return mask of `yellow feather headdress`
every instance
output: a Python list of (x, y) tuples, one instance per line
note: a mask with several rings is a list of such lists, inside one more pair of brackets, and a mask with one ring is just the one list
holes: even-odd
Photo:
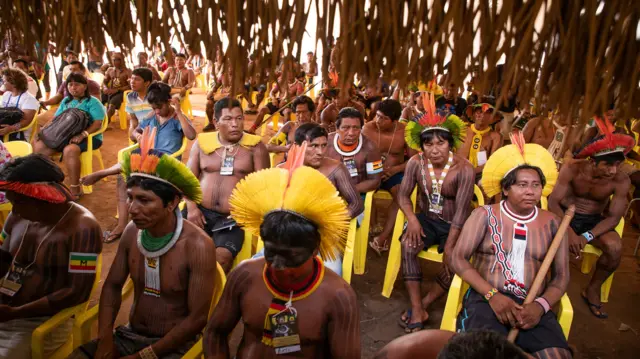
[(525, 164), (537, 167), (541, 169), (546, 179), (546, 183), (542, 193), (543, 196), (548, 196), (551, 192), (557, 180), (558, 174), (556, 164), (552, 155), (542, 146), (535, 144), (525, 144), (522, 132), (515, 132), (510, 134), (512, 144), (503, 147), (499, 149), (490, 156), (485, 165), (482, 174), (481, 185), (489, 198), (501, 192), (501, 187), (500, 182), (509, 172), (520, 166)]
[(255, 235), (260, 235), (260, 228), (266, 215), (274, 211), (284, 211), (294, 213), (308, 220), (317, 226), (321, 238), (319, 248), (320, 255), (323, 259), (335, 260), (339, 254), (343, 252), (350, 219), (346, 204), (330, 181), (317, 170), (302, 165), (306, 148), (306, 143), (301, 146), (293, 146), (289, 152), (287, 164), (282, 168), (271, 168), (252, 173), (246, 177), (237, 184), (230, 197), (231, 215), (241, 227)]

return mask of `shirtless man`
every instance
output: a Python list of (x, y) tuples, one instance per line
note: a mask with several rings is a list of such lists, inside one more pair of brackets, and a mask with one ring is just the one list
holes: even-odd
[(380, 254), (388, 250), (391, 236), (399, 207), (397, 203), (397, 193), (398, 187), (402, 181), (406, 164), (405, 154), (412, 156), (416, 152), (407, 145), (404, 138), (406, 124), (398, 122), (403, 108), (397, 100), (383, 100), (379, 105), (375, 120), (365, 124), (362, 134), (375, 143), (381, 153), (383, 167), (382, 180), (380, 188), (391, 193), (393, 200), (388, 209), (388, 215), (382, 233), (370, 242), (371, 248)]
[[(332, 271), (327, 269), (317, 255), (330, 259), (341, 254), (336, 248), (338, 239), (334, 234), (347, 230), (348, 216), (343, 200), (335, 195), (336, 189), (318, 172), (305, 166), (293, 167), (288, 170), (274, 169), (252, 174), (233, 191), (231, 212), (241, 225), (255, 235), (259, 234), (264, 241), (265, 257), (246, 261), (230, 273), (224, 291), (204, 333), (203, 345), (205, 358), (231, 358), (228, 341), (232, 332), (242, 317), (243, 337), (235, 357), (239, 359), (256, 358), (328, 358), (357, 359), (361, 358), (360, 326), (357, 299), (354, 291), (345, 281)], [(272, 178), (274, 174), (291, 176), (291, 186), (285, 190), (273, 181), (265, 181), (265, 176)], [(283, 204), (264, 197), (265, 185), (267, 192), (283, 198)], [(303, 191), (307, 183), (313, 183), (315, 191)], [(256, 211), (246, 211), (247, 207), (255, 204)], [(286, 196), (291, 192), (297, 193), (293, 199)], [(295, 206), (299, 203), (309, 203), (305, 206)], [(330, 216), (332, 221), (322, 221)]]
[[(6, 197), (13, 205), (12, 211), (4, 225), (0, 239), (0, 334), (0, 358), (31, 358), (31, 338), (33, 330), (63, 309), (83, 303), (89, 299), (95, 278), (97, 260), (102, 250), (100, 226), (94, 216), (85, 208), (72, 202), (72, 196), (63, 184), (64, 174), (52, 161), (42, 155), (30, 155), (12, 160), (0, 172), (0, 189), (6, 192)], [(69, 321), (54, 331), (53, 336), (45, 341), (45, 355), (50, 354), (69, 338), (73, 322)]]
[[(448, 291), (453, 276), (448, 268), (448, 260), (458, 239), (463, 225), (469, 215), (469, 205), (473, 196), (475, 175), (471, 164), (463, 157), (454, 153), (456, 146), (462, 143), (464, 132), (464, 125), (460, 119), (454, 120), (454, 116), (440, 117), (445, 124), (432, 125), (427, 123), (411, 143), (419, 143), (423, 153), (416, 154), (408, 161), (403, 180), (398, 192), (398, 203), (407, 219), (407, 227), (401, 238), (402, 244), (402, 268), (404, 280), (411, 302), (411, 309), (403, 314), (401, 322), (406, 324), (405, 331), (409, 333), (424, 329), (424, 323), (428, 320), (429, 316), (426, 310), (429, 305)], [(444, 252), (444, 266), (430, 287), (428, 295), (422, 300), (421, 293), (422, 271), (418, 256), (422, 250), (426, 250), (433, 245), (437, 245), (440, 253)], [(417, 184), (423, 212), (416, 215), (410, 197)], [(443, 130), (452, 127), (457, 129), (455, 131)]]
[[(458, 242), (453, 251), (450, 263), (452, 270), (471, 286), (458, 317), (457, 330), (463, 332), (483, 328), (495, 331), (506, 336), (511, 327), (521, 329), (514, 343), (536, 358), (552, 358), (563, 359), (572, 357), (562, 330), (551, 308), (556, 305), (566, 291), (569, 281), (568, 241), (566, 234), (553, 260), (548, 276), (536, 295), (536, 300), (528, 304), (522, 304), (560, 226), (560, 219), (551, 212), (536, 208), (544, 190), (549, 191), (551, 184), (557, 175), (553, 158), (545, 149), (537, 145), (527, 144), (527, 162), (515, 145), (506, 146), (486, 163), (485, 172), (491, 171), (495, 174), (483, 179), (483, 187), (488, 196), (492, 197), (501, 192), (504, 200), (499, 203), (475, 209), (464, 225)], [(469, 263), (473, 256), (473, 264)]]
[(199, 227), (204, 229), (216, 244), (216, 256), (217, 260), (227, 273), (230, 269), (234, 259), (242, 247), (244, 239), (244, 232), (229, 216), (229, 198), (231, 192), (238, 182), (250, 173), (270, 167), (270, 163), (268, 153), (259, 136), (250, 135), (243, 132), (244, 117), (241, 105), (237, 100), (226, 97), (218, 101), (215, 106), (216, 126), (219, 132), (201, 133), (193, 144), (188, 162), (188, 166), (200, 181), (204, 195), (202, 204), (197, 204), (191, 201), (187, 201), (184, 216)]
[(293, 101), (292, 106), (295, 112), (296, 120), (285, 123), (281, 129), (271, 138), (266, 146), (267, 150), (271, 153), (284, 153), (288, 151), (290, 147), (295, 141), (295, 132), (298, 127), (303, 124), (312, 122), (314, 117), (315, 104), (311, 98), (304, 96), (299, 96)]
[[(619, 170), (620, 164), (624, 162), (626, 153), (632, 148), (635, 142), (631, 136), (607, 133), (595, 138), (574, 154), (576, 161), (567, 162), (561, 169), (557, 183), (549, 198), (549, 210), (560, 216), (571, 203), (576, 205), (575, 214), (568, 230), (571, 256), (578, 258), (582, 249), (588, 243), (603, 251), (597, 262), (595, 272), (588, 286), (582, 293), (583, 299), (587, 302), (592, 313), (599, 318), (607, 318), (607, 314), (603, 311), (600, 296), (601, 285), (619, 267), (622, 251), (622, 241), (615, 229), (626, 210), (630, 181), (629, 177)], [(601, 121), (598, 127), (605, 125)]]
[[(143, 155), (138, 149), (126, 155), (122, 165), (123, 174), (126, 178), (129, 210), (132, 220), (127, 226), (103, 287), (99, 303), (98, 326), (98, 338), (76, 349), (69, 358), (180, 358), (195, 343), (205, 326), (215, 284), (216, 262), (215, 246), (203, 231), (192, 223), (182, 219), (178, 206), (183, 196), (192, 201), (200, 201), (202, 194), (197, 179), (184, 164), (152, 149)], [(128, 325), (117, 327), (114, 333), (114, 324), (122, 303), (121, 292), (129, 276), (133, 284), (133, 306), (130, 313)], [(149, 141), (147, 132), (141, 142)]]
[(130, 89), (129, 81), (131, 76), (131, 71), (126, 67), (123, 54), (121, 53), (113, 52), (111, 58), (113, 66), (107, 69), (102, 86), (102, 100), (103, 104), (107, 104), (107, 117), (110, 121), (111, 118), (120, 107), (123, 100), (124, 91)]
[(194, 71), (186, 67), (186, 55), (179, 53), (174, 56), (175, 62), (175, 67), (170, 67), (164, 74), (162, 82), (169, 84), (172, 88), (172, 94), (179, 93), (180, 98), (186, 97), (187, 91), (194, 87), (195, 83), (195, 76)]
[(406, 123), (412, 120), (423, 113), (424, 113), (425, 109), (423, 103), (423, 98), (422, 100), (423, 93), (420, 91), (415, 91), (411, 96), (411, 104), (405, 107), (403, 110), (399, 121), (402, 123)]
[(350, 172), (344, 164), (339, 161), (326, 156), (328, 144), (328, 135), (325, 129), (319, 125), (314, 123), (307, 123), (298, 127), (295, 133), (295, 143), (300, 147), (306, 140), (307, 146), (304, 162), (304, 165), (316, 169), (328, 178), (337, 189), (341, 196), (347, 203), (349, 214), (352, 218), (357, 217), (364, 209), (362, 198), (360, 196), (351, 180)]
[(264, 107), (260, 108), (253, 124), (248, 132), (253, 134), (262, 125), (264, 118), (267, 114), (271, 115), (275, 115), (281, 107), (280, 113), (284, 118), (284, 123), (289, 121), (292, 108), (289, 106), (283, 107), (298, 96), (302, 96), (305, 90), (304, 82), (300, 81), (292, 71), (289, 71), (287, 75), (287, 80), (284, 82), (284, 76), (280, 77), (279, 81), (274, 84), (270, 93), (271, 102), (267, 103)]
[(377, 146), (368, 138), (362, 135), (362, 128), (364, 125), (364, 118), (361, 112), (354, 108), (346, 107), (339, 112), (336, 123), (337, 128), (337, 132), (330, 134), (328, 138), (328, 145), (326, 157), (340, 161), (346, 166), (349, 172), (352, 184), (354, 185), (357, 192), (364, 195), (368, 192), (377, 190), (380, 185), (383, 168), (380, 152)]
[(134, 69), (142, 68), (146, 68), (152, 71), (153, 77), (153, 81), (160, 81), (162, 80), (158, 72), (154, 66), (153, 66), (148, 62), (149, 60), (148, 54), (145, 52), (139, 52), (137, 56), (138, 61), (138, 65), (136, 65)]
[(313, 85), (314, 83), (314, 79), (318, 74), (318, 69), (316, 59), (314, 53), (310, 51), (310, 52), (307, 53), (307, 60), (303, 65), (303, 71), (305, 72), (307, 80), (307, 85)]
[(486, 103), (482, 103), (467, 107), (467, 116), (474, 119), (474, 123), (467, 128), (467, 133), (465, 141), (462, 147), (458, 153), (469, 160), (474, 167), (476, 176), (476, 184), (481, 179), (482, 171), (487, 160), (496, 150), (502, 146), (503, 140), (500, 133), (492, 130), (490, 125), (496, 122), (499, 118), (500, 114), (496, 112), (491, 104)]
[[(257, 107), (264, 99), (267, 87), (264, 83), (263, 78), (264, 74), (258, 72), (259, 65), (259, 61), (254, 53), (249, 56), (248, 73), (249, 77), (244, 86), (246, 91), (243, 95), (248, 104), (248, 108), (245, 111), (246, 114), (258, 114)], [(252, 92), (256, 92), (256, 100), (254, 104)]]
[(362, 113), (363, 116), (366, 116), (366, 112), (362, 104), (352, 100), (351, 98), (342, 98), (337, 90), (334, 94), (333, 99), (321, 113), (320, 118), (320, 122), (322, 126), (330, 132), (335, 131), (335, 123), (337, 119), (339, 113), (343, 108), (350, 107), (355, 108)]

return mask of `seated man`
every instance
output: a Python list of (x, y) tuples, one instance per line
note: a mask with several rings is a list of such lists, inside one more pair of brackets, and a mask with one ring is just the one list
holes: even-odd
[(134, 69), (144, 68), (149, 69), (152, 73), (152, 77), (153, 81), (160, 81), (162, 80), (158, 72), (155, 67), (154, 67), (148, 62), (149, 58), (147, 53), (143, 51), (144, 52), (139, 52), (137, 57), (138, 61), (138, 65), (135, 66)]
[(339, 161), (326, 156), (328, 144), (328, 135), (325, 129), (319, 125), (314, 123), (307, 123), (298, 127), (295, 133), (295, 145), (301, 146), (305, 141), (307, 144), (304, 161), (304, 165), (315, 169), (327, 177), (337, 189), (341, 197), (346, 201), (350, 217), (353, 218), (357, 217), (364, 209), (362, 199), (351, 181), (351, 177), (349, 171), (345, 165)]
[(501, 147), (503, 143), (503, 139), (501, 135), (498, 131), (494, 131), (490, 126), (499, 120), (500, 113), (496, 111), (490, 103), (480, 103), (468, 107), (466, 111), (468, 118), (473, 119), (474, 123), (468, 127), (465, 141), (459, 152), (459, 154), (470, 161), (474, 168), (476, 177), (476, 184), (480, 181), (485, 163), (496, 150)]
[(345, 107), (339, 113), (336, 122), (337, 132), (331, 133), (328, 138), (329, 144), (327, 148), (326, 157), (342, 162), (346, 167), (349, 173), (351, 181), (357, 191), (362, 196), (371, 191), (375, 191), (380, 186), (382, 170), (382, 162), (380, 152), (376, 144), (361, 134), (364, 123), (364, 118), (361, 112), (354, 108), (350, 107)]
[[(474, 175), (473, 168), (468, 161), (453, 152), (462, 145), (466, 131), (463, 121), (454, 115), (439, 115), (432, 110), (427, 112), (419, 118), (407, 124), (405, 137), (409, 145), (415, 150), (420, 152), (408, 161), (403, 179), (397, 194), (399, 206), (407, 218), (407, 226), (401, 238), (402, 244), (402, 272), (411, 303), (411, 308), (404, 313), (400, 322), (406, 325), (405, 332), (409, 333), (422, 330), (430, 315), (426, 310), (429, 305), (448, 291), (453, 276), (449, 270), (447, 262), (459, 237), (461, 229), (470, 212), (469, 204), (473, 196)], [(422, 250), (428, 250), (432, 245), (437, 245), (439, 254), (444, 252), (444, 264), (426, 296), (422, 300), (421, 295), (422, 270), (418, 255)], [(418, 202), (422, 203), (422, 211), (416, 215), (410, 197), (417, 184)], [(425, 94), (427, 103), (426, 108), (435, 110), (435, 101), (433, 95)]]
[(102, 103), (107, 106), (107, 119), (110, 121), (112, 117), (122, 104), (124, 91), (129, 90), (130, 88), (129, 82), (131, 75), (131, 70), (126, 67), (123, 54), (113, 51), (111, 59), (113, 66), (107, 69), (102, 86)]
[(458, 317), (457, 327), (460, 332), (483, 328), (495, 331), (506, 336), (511, 327), (521, 329), (514, 343), (537, 358), (572, 358), (564, 335), (555, 315), (550, 309), (559, 302), (566, 290), (569, 282), (568, 242), (566, 234), (554, 258), (549, 271), (533, 302), (522, 305), (559, 228), (561, 220), (552, 213), (535, 207), (543, 194), (549, 193), (557, 177), (557, 170), (552, 156), (541, 146), (534, 144), (525, 144), (520, 133), (519, 139), (511, 138), (514, 144), (503, 147), (490, 157), (484, 168), (482, 183), (485, 193), (492, 197), (501, 192), (504, 200), (499, 203), (475, 209), (463, 227), (460, 238), (453, 251), (450, 264), (455, 273), (470, 285)]
[(425, 110), (423, 103), (423, 96), (425, 96), (426, 92), (417, 91), (410, 94), (410, 104), (405, 107), (402, 112), (401, 117), (399, 121), (403, 123), (407, 123), (417, 117), (423, 114)]
[(184, 98), (189, 90), (195, 86), (195, 76), (194, 71), (186, 67), (186, 55), (180, 53), (174, 56), (175, 63), (175, 67), (171, 67), (167, 69), (162, 80), (162, 82), (169, 84), (172, 89), (172, 94), (179, 94), (180, 98)]
[[(69, 358), (116, 358), (130, 356), (145, 358), (180, 358), (195, 343), (206, 324), (214, 287), (221, 284), (213, 281), (216, 271), (215, 246), (199, 228), (182, 218), (178, 205), (183, 197), (198, 203), (202, 198), (202, 193), (197, 179), (184, 164), (151, 147), (125, 154), (122, 164), (122, 170), (127, 182), (127, 192), (132, 220), (126, 228), (102, 290), (99, 304), (98, 339), (77, 348)], [(121, 291), (129, 276), (134, 285), (132, 306), (128, 325), (117, 327), (114, 332), (114, 323), (121, 305)], [(156, 131), (146, 129), (140, 143), (152, 143)]]
[(296, 115), (296, 120), (285, 123), (281, 129), (270, 139), (266, 147), (269, 152), (276, 153), (285, 153), (289, 151), (290, 147), (295, 141), (295, 130), (301, 125), (305, 123), (309, 123), (313, 121), (315, 106), (314, 102), (309, 97), (302, 95), (304, 96), (299, 96), (293, 101), (292, 106)]
[(568, 230), (571, 255), (576, 258), (580, 257), (581, 250), (588, 243), (603, 251), (597, 262), (595, 271), (587, 288), (582, 292), (582, 296), (592, 313), (599, 318), (607, 318), (607, 314), (603, 311), (600, 296), (600, 289), (603, 283), (619, 267), (622, 253), (622, 241), (615, 229), (628, 206), (626, 197), (629, 192), (630, 180), (628, 176), (619, 170), (620, 164), (624, 162), (625, 156), (635, 144), (633, 137), (623, 134), (613, 133), (613, 124), (596, 118), (596, 123), (602, 134), (592, 139), (573, 155), (578, 160), (567, 163), (562, 167), (558, 181), (549, 198), (549, 209), (558, 215), (563, 215), (564, 209), (571, 204), (576, 204), (576, 211)]
[[(246, 230), (264, 240), (265, 257), (244, 262), (231, 272), (220, 301), (211, 318), (204, 335), (203, 346), (206, 358), (230, 358), (228, 339), (242, 317), (243, 337), (235, 357), (239, 359), (285, 357), (360, 359), (361, 353), (359, 312), (355, 292), (342, 278), (326, 268), (316, 254), (327, 260), (334, 259), (341, 254), (340, 246), (348, 227), (349, 216), (343, 200), (336, 194), (336, 188), (321, 174), (297, 161), (288, 164), (284, 169), (276, 168), (251, 174), (235, 188), (230, 200), (232, 217)], [(288, 158), (302, 159), (304, 155), (295, 151), (305, 150), (296, 146)], [(280, 186), (284, 182), (289, 182), (289, 186)]]
[[(259, 61), (254, 53), (249, 56), (248, 74), (248, 78), (244, 86), (245, 91), (242, 95), (248, 104), (248, 109), (244, 111), (247, 114), (258, 114), (257, 107), (263, 100), (266, 93), (267, 87), (264, 82), (264, 74), (259, 71)], [(253, 92), (256, 92), (256, 102), (253, 101)]]
[(530, 119), (523, 128), (523, 132), (525, 139), (528, 143), (536, 143), (548, 149), (556, 161), (560, 162), (565, 152), (569, 147), (569, 141), (567, 139), (568, 126), (560, 124), (560, 117), (552, 111), (548, 111), (548, 115), (543, 115)]
[[(323, 127), (329, 131), (335, 131), (335, 123), (339, 113), (343, 108), (350, 107), (355, 108), (365, 116), (366, 116), (366, 111), (363, 105), (351, 99), (350, 97), (346, 98), (342, 98), (340, 95), (339, 90), (335, 89), (323, 92), (328, 93), (332, 99), (322, 111), (319, 116), (319, 120)], [(350, 96), (354, 90), (350, 88)]]
[[(31, 338), (33, 330), (62, 310), (83, 303), (89, 299), (95, 278), (97, 259), (102, 250), (99, 225), (92, 213), (85, 208), (72, 202), (73, 198), (63, 183), (64, 175), (57, 165), (47, 158), (40, 155), (30, 155), (13, 160), (0, 170), (0, 190), (4, 192), (13, 205), (12, 211), (4, 225), (0, 239), (0, 307), (0, 358), (31, 358)], [(49, 354), (65, 343), (71, 332), (73, 321), (71, 320), (59, 326), (45, 342), (45, 355)]]
[(14, 68), (24, 72), (27, 76), (28, 92), (37, 99), (41, 99), (41, 94), (37, 78), (33, 73), (34, 72), (29, 71), (29, 64), (27, 60), (23, 58), (17, 58), (13, 63)]
[[(41, 105), (48, 106), (60, 104), (64, 98), (69, 95), (67, 88), (67, 83), (65, 79), (58, 89), (56, 94), (48, 100), (44, 101), (41, 101)], [(90, 95), (99, 99), (101, 98), (101, 94), (100, 85), (96, 82), (87, 77), (87, 86), (89, 91)], [(85, 67), (81, 62), (77, 61), (72, 61), (69, 65), (71, 72), (69, 73), (74, 73), (81, 74), (87, 76), (87, 71)], [(47, 118), (49, 119), (43, 119), (43, 122), (48, 122), (52, 117)]]
[(137, 68), (133, 70), (130, 83), (131, 87), (131, 92), (127, 94), (125, 110), (127, 114), (129, 122), (129, 136), (132, 141), (137, 141), (137, 137), (134, 133), (140, 122), (153, 116), (154, 116), (154, 109), (148, 100), (149, 88), (153, 81), (153, 71), (147, 68)]
[[(170, 95), (171, 88), (163, 83), (155, 82), (149, 86), (148, 93), (144, 101), (150, 105), (152, 111), (147, 117), (142, 119), (133, 132), (132, 137), (138, 144), (145, 128), (156, 129), (155, 150), (169, 155), (175, 153), (181, 148), (184, 136), (190, 140), (195, 140), (196, 132), (191, 122), (183, 113), (178, 99)], [(129, 212), (126, 194), (126, 184), (121, 176), (117, 176), (118, 223), (114, 229), (105, 233), (104, 243), (110, 243), (119, 239), (122, 235), (128, 222)], [(117, 175), (122, 171), (119, 163), (110, 168), (95, 172), (81, 179), (82, 184), (86, 186), (95, 184), (99, 180), (111, 175)], [(149, 77), (151, 72), (147, 69), (135, 69), (134, 71), (145, 71)], [(139, 102), (140, 101), (136, 92), (132, 92)], [(138, 81), (131, 81), (137, 86)], [(135, 74), (132, 78), (138, 77)], [(132, 105), (136, 105), (135, 101)]]
[(409, 147), (405, 140), (405, 124), (399, 122), (402, 110), (401, 104), (395, 100), (383, 100), (378, 106), (375, 120), (364, 125), (362, 134), (375, 143), (381, 152), (383, 170), (380, 188), (391, 193), (393, 200), (387, 211), (387, 219), (381, 233), (369, 242), (369, 246), (379, 255), (389, 250), (389, 243), (395, 224), (398, 209), (397, 198), (397, 191), (404, 175), (407, 159), (415, 154), (415, 150)]
[(31, 136), (31, 129), (21, 132), (17, 132), (22, 128), (28, 126), (32, 121), (40, 106), (36, 98), (29, 93), (27, 89), (27, 80), (28, 76), (21, 70), (9, 68), (5, 68), (2, 72), (2, 76), (6, 92), (2, 96), (0, 104), (0, 108), (17, 108), (23, 113), (18, 122), (12, 125), (4, 125), (0, 126), (0, 140), (7, 134), (12, 133), (9, 137), (10, 140), (18, 140), (29, 141)]
[(250, 135), (243, 132), (244, 115), (239, 101), (227, 97), (218, 101), (215, 106), (215, 113), (217, 132), (203, 133), (199, 134), (191, 149), (188, 166), (200, 181), (204, 194), (204, 200), (199, 204), (187, 200), (184, 212), (184, 216), (199, 227), (204, 229), (216, 244), (216, 259), (227, 273), (231, 268), (234, 259), (242, 248), (244, 237), (244, 232), (233, 220), (229, 219), (229, 198), (231, 192), (238, 182), (250, 173), (271, 167), (268, 154), (259, 136)]
[(284, 117), (284, 123), (288, 122), (292, 111), (292, 107), (286, 105), (297, 97), (303, 95), (305, 86), (303, 81), (302, 81), (290, 70), (285, 81), (283, 74), (273, 86), (270, 93), (271, 101), (267, 103), (264, 107), (260, 108), (253, 125), (251, 127), (248, 132), (253, 134), (262, 125), (264, 118), (267, 114), (274, 115), (280, 110), (280, 115)]
[(436, 102), (436, 106), (438, 110), (443, 112), (446, 114), (453, 114), (459, 117), (463, 115), (467, 107), (467, 101), (461, 96), (459, 96), (459, 88), (453, 82), (448, 85), (443, 87), (443, 96), (438, 98)]

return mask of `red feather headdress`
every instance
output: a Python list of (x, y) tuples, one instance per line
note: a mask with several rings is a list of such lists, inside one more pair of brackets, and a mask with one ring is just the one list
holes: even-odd
[(574, 153), (574, 158), (586, 158), (619, 152), (626, 155), (635, 145), (635, 141), (633, 137), (622, 133), (614, 133), (615, 128), (611, 122), (606, 119), (595, 117), (594, 120), (601, 134), (588, 142), (580, 149)]
[(0, 181), (0, 190), (5, 191), (9, 191), (33, 198), (51, 203), (59, 204), (71, 201), (74, 199), (68, 188), (64, 184), (55, 182), (44, 182), (24, 183), (12, 181)]

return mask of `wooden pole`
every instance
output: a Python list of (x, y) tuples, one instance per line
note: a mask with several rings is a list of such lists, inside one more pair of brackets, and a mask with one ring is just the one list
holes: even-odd
[[(537, 294), (543, 282), (554, 259), (556, 253), (563, 239), (567, 229), (574, 215), (575, 209), (575, 205), (571, 204), (566, 211), (562, 221), (539, 270), (534, 279), (533, 283), (523, 304), (523, 305), (531, 303), (535, 300)], [(510, 342), (514, 342), (519, 332), (519, 328), (512, 328), (509, 333), (507, 338)]]

